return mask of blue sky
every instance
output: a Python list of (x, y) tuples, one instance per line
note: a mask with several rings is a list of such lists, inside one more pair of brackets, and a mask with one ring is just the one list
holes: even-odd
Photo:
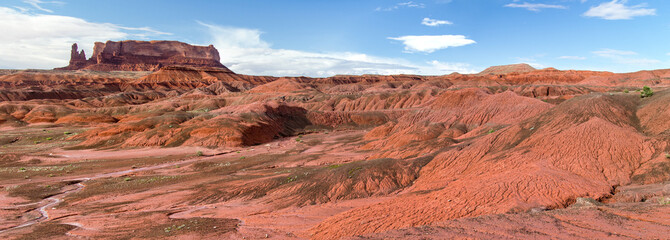
[(602, 70), (617, 72), (670, 68), (670, 16), (670, 1), (662, 0), (411, 0), (267, 1), (146, 0), (140, 1), (119, 0), (111, 1), (76, 0), (4, 0), (0, 5), (0, 68), (51, 68), (67, 65), (71, 43), (76, 42), (90, 55), (94, 41), (135, 39), (142, 40), (176, 40), (199, 45), (214, 44), (220, 52), (222, 63), (238, 73), (258, 75), (291, 76), (329, 76), (339, 74), (411, 74), (440, 75), (454, 72), (469, 73), (478, 72), (489, 66), (525, 62), (539, 68)]

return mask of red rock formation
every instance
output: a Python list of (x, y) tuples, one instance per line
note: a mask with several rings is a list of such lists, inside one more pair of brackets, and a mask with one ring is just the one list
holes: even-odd
[(222, 68), (230, 71), (220, 63), (220, 59), (218, 51), (211, 45), (206, 47), (200, 46), (195, 46), (180, 42), (174, 41), (140, 41), (128, 40), (119, 42), (109, 41), (105, 43), (96, 41), (91, 59), (85, 60), (85, 55), (83, 51), (77, 53), (77, 45), (73, 44), (71, 56), (70, 65), (59, 70), (71, 70), (86, 69), (100, 71), (155, 71), (165, 66), (183, 66), (206, 67)]
[(69, 64), (68, 68), (73, 69), (71, 70), (82, 68), (86, 66), (87, 62), (87, 61), (84, 50), (81, 50), (81, 52), (78, 51), (78, 47), (76, 43), (75, 42), (72, 46), (71, 53), (71, 58)]

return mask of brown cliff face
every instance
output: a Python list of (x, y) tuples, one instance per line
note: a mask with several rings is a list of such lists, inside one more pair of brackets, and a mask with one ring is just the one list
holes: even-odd
[(104, 43), (96, 41), (92, 56), (87, 61), (83, 50), (79, 53), (76, 44), (73, 44), (70, 63), (67, 67), (59, 68), (61, 70), (75, 70), (84, 69), (100, 71), (156, 71), (165, 66), (177, 66), (208, 67), (221, 68), (229, 71), (226, 67), (221, 64), (218, 51), (211, 45), (207, 46), (197, 46), (175, 41), (139, 41), (129, 40), (120, 42), (108, 41)]

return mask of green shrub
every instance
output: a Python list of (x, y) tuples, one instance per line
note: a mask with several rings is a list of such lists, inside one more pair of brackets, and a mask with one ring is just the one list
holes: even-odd
[(666, 158), (670, 159), (670, 153), (666, 153), (665, 156)]
[(641, 98), (649, 97), (653, 96), (653, 91), (650, 87), (646, 86), (644, 86), (641, 92)]
[(204, 155), (202, 151), (197, 151), (196, 154), (196, 156), (203, 156)]
[(625, 93), (629, 93), (629, 90), (625, 89), (627, 90), (622, 91)]

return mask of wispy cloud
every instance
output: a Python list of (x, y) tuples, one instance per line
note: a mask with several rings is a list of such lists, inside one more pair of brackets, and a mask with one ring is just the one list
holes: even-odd
[(614, 0), (610, 2), (606, 2), (594, 7), (592, 7), (586, 12), (583, 15), (587, 17), (595, 17), (604, 19), (609, 20), (621, 20), (632, 19), (633, 17), (655, 15), (656, 13), (656, 9), (648, 8), (646, 4), (641, 4), (633, 6), (626, 6), (627, 0)]
[(531, 11), (535, 11), (537, 12), (542, 10), (543, 9), (567, 9), (567, 7), (562, 5), (552, 5), (548, 4), (532, 3), (525, 2), (520, 4), (516, 3), (512, 3), (505, 5), (505, 7), (516, 8), (524, 8)]
[(452, 22), (444, 20), (440, 20), (428, 18), (424, 18), (421, 23), (423, 25), (429, 26), (433, 27), (441, 25), (449, 25), (453, 24)]
[(32, 6), (36, 9), (46, 12), (51, 13), (53, 13), (53, 11), (49, 9), (47, 9), (41, 6), (41, 4), (64, 4), (63, 2), (57, 1), (50, 1), (32, 0), (23, 0), (23, 2)]
[(141, 38), (145, 36), (154, 36), (168, 34), (148, 28), (131, 28), (109, 23), (93, 23), (79, 18), (48, 14), (35, 14), (28, 12), (22, 12), (12, 8), (0, 7), (0, 28), (3, 32), (0, 38), (0, 68), (53, 68), (67, 65), (70, 54), (70, 46), (76, 41), (89, 55), (95, 41), (118, 40), (132, 38)]
[(618, 50), (612, 49), (601, 49), (603, 50), (594, 51), (592, 52), (598, 56), (611, 58), (615, 57), (626, 56), (637, 55), (637, 53), (633, 51)]
[(405, 52), (416, 52), (431, 53), (437, 50), (444, 49), (451, 47), (458, 47), (476, 43), (474, 40), (468, 39), (462, 35), (424, 35), (416, 36), (408, 35), (410, 36), (393, 37), (389, 37), (388, 39), (400, 41), (405, 45)]
[(588, 59), (586, 57), (578, 56), (562, 56), (558, 57), (558, 59), (575, 60), (584, 60)]
[(210, 42), (221, 52), (221, 62), (233, 71), (243, 74), (282, 76), (304, 76), (321, 77), (342, 74), (410, 74), (441, 75), (453, 72), (470, 73), (476, 72), (468, 63), (451, 63), (434, 61), (415, 63), (402, 59), (378, 57), (356, 52), (327, 52), (321, 53), (287, 49), (272, 48), (270, 44), (261, 38), (262, 32), (257, 29), (250, 29), (215, 25), (199, 22), (199, 25), (205, 26), (211, 38)]
[(597, 56), (605, 58), (610, 59), (617, 63), (622, 64), (639, 65), (644, 66), (648, 65), (657, 64), (661, 62), (661, 61), (655, 59), (641, 58), (636, 57), (639, 53), (632, 51), (619, 50), (611, 49), (603, 49), (591, 52)]
[(153, 28), (147, 27), (132, 27), (116, 26), (120, 29), (129, 31), (130, 34), (137, 37), (144, 38), (151, 36), (164, 35), (173, 35), (170, 33), (164, 32), (152, 29)]
[(412, 1), (407, 1), (409, 2), (404, 2), (398, 3), (392, 6), (388, 7), (378, 7), (374, 10), (377, 11), (392, 11), (397, 10), (401, 8), (425, 8), (425, 4), (421, 3), (414, 2)]

